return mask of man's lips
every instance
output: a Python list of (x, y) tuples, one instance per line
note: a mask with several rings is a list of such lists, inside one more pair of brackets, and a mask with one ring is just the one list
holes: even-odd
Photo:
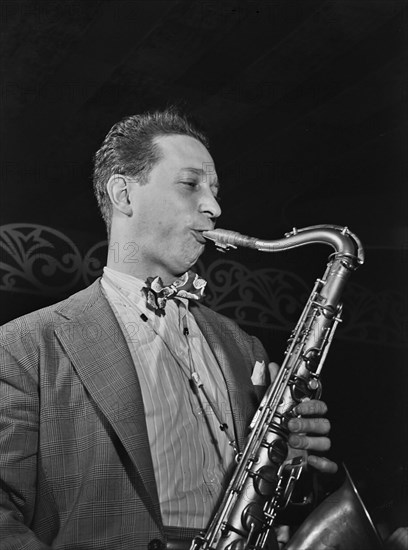
[(195, 234), (196, 238), (200, 243), (205, 244), (209, 241), (202, 235), (203, 231), (208, 231), (213, 229), (211, 226), (211, 228), (195, 229), (193, 229), (193, 233)]

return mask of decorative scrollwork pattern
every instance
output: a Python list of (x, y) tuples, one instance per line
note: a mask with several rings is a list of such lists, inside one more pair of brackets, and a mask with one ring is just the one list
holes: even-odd
[[(293, 329), (303, 309), (311, 291), (310, 285), (293, 272), (269, 268), (253, 270), (235, 261), (217, 260), (206, 267), (200, 263), (200, 273), (208, 282), (206, 297), (206, 304), (214, 310), (234, 319), (243, 326), (282, 330), (288, 333)], [(403, 321), (405, 302), (400, 293), (391, 290), (375, 293), (351, 281), (347, 286), (343, 298), (343, 320), (336, 333), (336, 338), (381, 344), (408, 345)]]
[[(60, 298), (67, 293), (88, 285), (100, 275), (106, 260), (107, 240), (100, 241), (93, 245), (82, 255), (73, 241), (62, 232), (42, 225), (14, 223), (0, 226), (0, 290), (22, 293), (47, 295)], [(311, 291), (310, 285), (293, 272), (269, 268), (251, 269), (240, 263), (232, 260), (218, 259), (206, 266), (200, 259), (196, 269), (207, 281), (205, 303), (215, 311), (234, 319), (245, 328), (255, 327), (279, 330), (289, 333), (294, 326)], [(377, 293), (352, 282), (347, 286), (344, 296), (343, 322), (339, 328), (335, 338), (364, 342), (400, 346), (407, 346), (406, 326), (403, 322), (406, 304), (403, 296), (393, 289)]]
[(206, 304), (214, 310), (225, 315), (233, 318), (243, 325), (276, 328), (287, 330), (291, 328), (299, 315), (299, 311), (306, 301), (309, 291), (304, 281), (294, 273), (273, 269), (266, 269), (252, 270), (238, 262), (226, 260), (216, 260), (206, 268), (202, 268), (201, 272), (208, 282), (208, 290), (206, 294)]
[(33, 224), (14, 224), (0, 226), (0, 289), (35, 294), (43, 293), (48, 294), (59, 294), (75, 286), (80, 276), (81, 256), (75, 244), (61, 232), (52, 228)]

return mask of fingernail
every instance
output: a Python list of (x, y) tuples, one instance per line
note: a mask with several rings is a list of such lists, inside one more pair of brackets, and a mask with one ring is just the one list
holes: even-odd
[(296, 447), (300, 446), (301, 441), (299, 437), (297, 436), (292, 436), (290, 439), (290, 444), (292, 447)]
[(291, 419), (288, 424), (288, 426), (290, 430), (295, 432), (300, 431), (300, 427), (301, 428), (299, 420), (295, 419)]

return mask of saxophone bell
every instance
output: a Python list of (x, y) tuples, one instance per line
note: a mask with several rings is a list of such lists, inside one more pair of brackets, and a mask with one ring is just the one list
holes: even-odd
[(337, 550), (359, 550), (363, 549), (380, 550), (384, 548), (380, 537), (368, 512), (358, 492), (346, 467), (343, 465), (345, 473), (345, 479), (341, 487), (323, 500), (311, 513), (297, 530), (285, 546), (283, 550), (326, 550), (331, 547)]

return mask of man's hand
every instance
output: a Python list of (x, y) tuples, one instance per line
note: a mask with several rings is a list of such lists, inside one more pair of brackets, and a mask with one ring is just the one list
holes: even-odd
[[(327, 412), (327, 406), (323, 401), (312, 399), (314, 400), (306, 400), (300, 403), (294, 408), (293, 413), (302, 417), (289, 419), (288, 426), (290, 433), (288, 441), (290, 448), (290, 455), (298, 455), (304, 452), (307, 463), (314, 468), (325, 473), (335, 473), (338, 469), (337, 464), (326, 458), (307, 453), (311, 451), (323, 452), (330, 449), (331, 443), (328, 436), (331, 427), (328, 419), (323, 417)], [(272, 381), (278, 372), (279, 366), (275, 363), (269, 363), (269, 369)]]
[[(325, 452), (330, 449), (331, 443), (328, 435), (331, 427), (328, 419), (323, 417), (327, 411), (327, 406), (323, 401), (317, 400), (306, 400), (299, 404), (294, 409), (294, 413), (302, 416), (302, 418), (294, 418), (289, 420), (288, 427), (291, 433), (288, 440), (289, 446), (296, 450)], [(308, 464), (318, 470), (325, 473), (335, 473), (337, 470), (337, 464), (326, 458), (308, 454), (307, 459)]]

